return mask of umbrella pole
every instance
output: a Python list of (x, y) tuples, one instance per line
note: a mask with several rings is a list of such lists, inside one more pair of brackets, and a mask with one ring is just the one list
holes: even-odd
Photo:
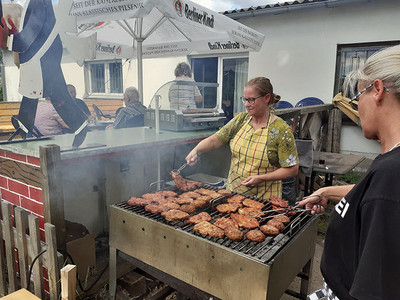
[(142, 33), (142, 25), (143, 19), (141, 18), (137, 18), (137, 28), (136, 26), (137, 32), (137, 37), (138, 35), (137, 42), (137, 60), (138, 80), (138, 89), (141, 101), (143, 104), (143, 67), (142, 48), (142, 44), (143, 40)]

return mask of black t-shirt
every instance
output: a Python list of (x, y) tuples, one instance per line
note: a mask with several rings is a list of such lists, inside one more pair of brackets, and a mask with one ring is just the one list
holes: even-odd
[(364, 177), (335, 207), (332, 212), (329, 226), (327, 231), (321, 265), (321, 271), (328, 285), (340, 300), (354, 299), (367, 300), (385, 299), (389, 300), (400, 299), (400, 147), (378, 156), (374, 161)]

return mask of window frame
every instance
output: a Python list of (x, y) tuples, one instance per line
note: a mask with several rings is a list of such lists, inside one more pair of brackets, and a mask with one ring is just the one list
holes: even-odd
[(342, 72), (343, 66), (343, 58), (345, 58), (345, 53), (358, 52), (365, 52), (363, 61), (359, 62), (358, 66), (363, 65), (366, 59), (374, 53), (379, 50), (390, 46), (399, 45), (400, 41), (388, 41), (384, 42), (365, 43), (351, 44), (338, 44), (337, 47), (336, 68), (335, 73), (335, 78), (333, 92), (333, 96), (337, 95), (338, 93), (342, 91), (342, 87), (343, 81), (346, 75), (354, 69), (347, 70), (349, 72)]
[[(84, 98), (91, 99), (123, 99), (123, 90), (124, 86), (123, 77), (123, 64), (122, 59), (113, 59), (111, 60), (97, 60), (85, 61), (84, 66), (85, 93)], [(92, 91), (91, 70), (90, 66), (96, 64), (104, 64), (104, 71), (105, 93), (93, 93)], [(121, 67), (121, 93), (110, 93), (111, 86), (110, 75), (110, 63), (119, 63)]]

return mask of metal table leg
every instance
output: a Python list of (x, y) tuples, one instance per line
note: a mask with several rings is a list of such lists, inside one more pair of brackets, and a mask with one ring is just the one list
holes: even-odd
[(116, 279), (117, 271), (116, 273), (117, 263), (117, 255), (116, 257), (117, 252), (116, 248), (110, 246), (109, 249), (109, 291), (110, 299), (113, 300), (115, 299), (116, 289), (116, 285), (117, 277)]

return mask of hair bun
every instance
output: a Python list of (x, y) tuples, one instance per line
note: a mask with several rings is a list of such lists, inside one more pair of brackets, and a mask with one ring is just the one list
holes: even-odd
[(281, 101), (281, 96), (279, 95), (277, 95), (273, 93), (272, 96), (274, 104), (278, 102), (280, 99)]

